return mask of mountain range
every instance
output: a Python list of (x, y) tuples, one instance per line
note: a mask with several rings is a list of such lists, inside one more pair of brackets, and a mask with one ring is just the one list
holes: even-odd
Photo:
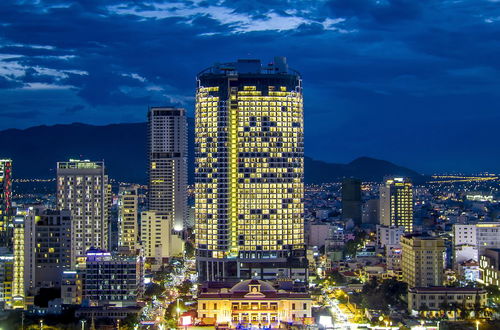
[[(48, 126), (38, 126), (25, 129), (9, 129), (0, 131), (0, 158), (11, 158), (13, 162), (13, 178), (55, 178), (56, 161), (64, 161), (71, 158), (78, 159), (104, 160), (110, 177), (121, 181), (141, 183), (147, 183), (147, 123), (128, 123), (97, 126), (79, 123)], [(424, 176), (410, 169), (402, 167), (386, 161), (365, 157), (358, 158), (347, 164), (330, 163), (305, 157), (305, 183), (321, 183), (338, 181), (344, 177), (356, 177), (366, 181), (381, 181), (385, 175), (408, 176), (416, 182), (424, 181)], [(188, 159), (189, 169), (189, 182), (193, 183), (194, 171), (194, 120), (189, 118), (188, 123), (189, 155)]]

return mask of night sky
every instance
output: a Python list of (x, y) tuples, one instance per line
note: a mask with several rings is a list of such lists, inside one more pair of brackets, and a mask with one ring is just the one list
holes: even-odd
[(290, 66), (302, 73), (305, 98), (306, 155), (327, 161), (348, 162), (359, 156), (369, 156), (388, 160), (426, 173), (450, 171), (500, 171), (500, 0), (377, 0), (289, 1), (277, 0), (183, 1), (56, 1), (19, 1), (1, 0), (0, 5), (0, 129), (21, 128), (44, 124), (81, 122), (95, 124), (145, 121), (148, 105), (177, 105), (186, 107), (193, 117), (195, 74), (217, 62), (228, 62), (240, 58), (259, 58), (268, 63), (275, 56), (286, 56)]

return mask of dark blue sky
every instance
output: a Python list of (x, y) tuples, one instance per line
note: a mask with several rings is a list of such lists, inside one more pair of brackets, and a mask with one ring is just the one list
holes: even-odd
[(265, 63), (277, 55), (287, 56), (290, 66), (302, 72), (305, 97), (306, 139), (306, 154), (318, 159), (337, 162), (347, 162), (361, 155), (381, 158), (428, 173), (435, 171), (500, 171), (499, 133), (500, 127), (500, 0), (361, 0), (303, 1), (268, 0), (190, 1), (117, 1), (1, 0), (0, 5), (0, 129), (21, 128), (42, 124), (81, 122), (96, 124), (145, 121), (147, 106), (170, 104), (186, 106), (193, 115), (195, 74), (215, 62), (233, 61), (238, 58), (261, 58)]

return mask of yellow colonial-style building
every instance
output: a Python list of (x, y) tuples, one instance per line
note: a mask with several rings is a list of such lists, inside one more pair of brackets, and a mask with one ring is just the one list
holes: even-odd
[(282, 323), (305, 324), (312, 324), (311, 310), (312, 300), (309, 294), (305, 292), (298, 292), (273, 288), (271, 283), (259, 280), (245, 280), (235, 285), (231, 288), (211, 289), (206, 289), (200, 293), (198, 301), (198, 317), (203, 323), (203, 320), (211, 320), (216, 324), (226, 324), (234, 327), (245, 324), (252, 324), (275, 328), (279, 327)]

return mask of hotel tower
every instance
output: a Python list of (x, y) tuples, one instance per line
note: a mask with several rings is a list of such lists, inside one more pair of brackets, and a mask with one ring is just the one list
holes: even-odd
[(171, 226), (176, 232), (182, 231), (187, 220), (187, 122), (185, 109), (181, 108), (165, 107), (151, 107), (148, 112), (149, 132), (149, 200), (149, 211), (155, 211), (164, 215), (169, 213), (173, 222)]
[(396, 227), (405, 226), (405, 232), (409, 233), (413, 232), (413, 186), (411, 182), (408, 178), (386, 178), (384, 183), (380, 187), (380, 223), (385, 226), (392, 227)]
[(304, 235), (304, 133), (302, 84), (300, 74), (288, 68), (285, 57), (277, 57), (272, 64), (264, 65), (258, 60), (239, 60), (234, 63), (217, 64), (201, 72), (197, 77), (195, 132), (195, 153), (196, 159), (195, 182), (195, 202), (197, 266), (200, 279), (206, 281), (223, 281), (257, 277), (261, 279), (271, 279), (282, 276), (305, 280), (307, 264), (305, 258)]
[(8, 159), (0, 159), (0, 247), (12, 247), (12, 218), (13, 214), (12, 207), (12, 160)]

